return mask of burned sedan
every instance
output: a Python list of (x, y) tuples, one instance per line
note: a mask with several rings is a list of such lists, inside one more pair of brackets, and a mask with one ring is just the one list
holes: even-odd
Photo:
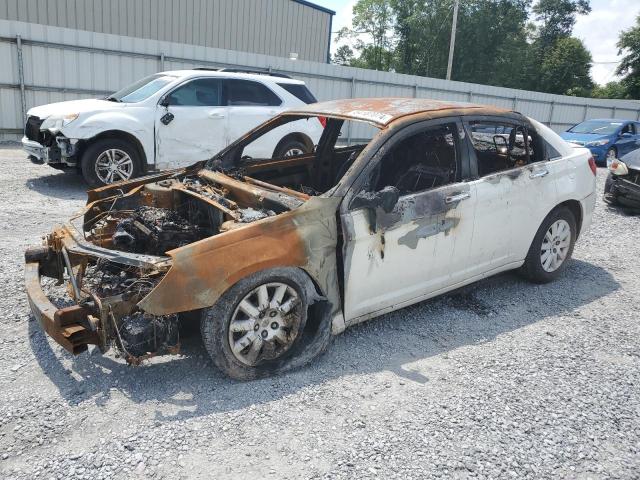
[[(286, 112), (256, 128), (204, 164), (90, 190), (87, 206), (80, 216), (46, 236), (42, 245), (26, 251), (26, 287), (32, 310), (47, 334), (74, 355), (95, 344), (103, 352), (113, 347), (133, 365), (150, 356), (179, 350), (178, 326), (185, 314), (199, 316), (203, 341), (216, 366), (233, 378), (252, 379), (283, 371), (305, 363), (325, 349), (331, 337), (354, 324), (459, 287), (496, 273), (517, 268), (534, 282), (549, 282), (561, 274), (569, 261), (577, 236), (589, 226), (595, 201), (595, 165), (587, 150), (571, 148), (547, 127), (516, 112), (472, 104), (394, 98), (341, 100), (309, 105), (302, 110)], [(323, 123), (324, 131), (313, 153), (274, 159), (252, 158), (246, 155), (249, 146), (279, 134), (292, 122), (306, 119)], [(67, 307), (54, 307), (40, 281), (45, 276), (67, 285)]]
[(640, 209), (640, 150), (636, 150), (618, 159), (614, 159), (609, 168), (609, 175), (605, 183), (604, 192), (604, 200), (611, 205), (626, 207), (636, 210)]

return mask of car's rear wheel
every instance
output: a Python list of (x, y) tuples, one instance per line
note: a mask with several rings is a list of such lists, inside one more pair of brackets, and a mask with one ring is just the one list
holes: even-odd
[(571, 210), (565, 207), (559, 207), (550, 213), (542, 223), (531, 245), (521, 272), (530, 280), (537, 283), (546, 283), (554, 280), (562, 273), (571, 257), (577, 236), (576, 220)]
[(81, 167), (83, 177), (88, 184), (93, 187), (98, 187), (125, 180), (131, 179), (139, 175), (141, 170), (140, 165), (141, 164), (137, 150), (128, 141), (119, 139), (110, 138), (96, 141), (87, 147), (82, 158)]
[(204, 344), (215, 364), (219, 369), (231, 377), (242, 380), (248, 380), (267, 376), (286, 370), (300, 353), (295, 347), (299, 344), (305, 330), (309, 302), (307, 296), (306, 279), (304, 273), (295, 269), (274, 269), (269, 271), (257, 273), (242, 280), (225, 292), (214, 306), (204, 311), (201, 322), (201, 331)]
[(274, 158), (280, 158), (297, 156), (309, 153), (309, 149), (305, 143), (298, 140), (290, 139), (285, 141), (278, 145), (274, 153)]

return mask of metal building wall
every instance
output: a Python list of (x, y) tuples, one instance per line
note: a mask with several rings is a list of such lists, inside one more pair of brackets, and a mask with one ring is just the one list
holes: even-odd
[(292, 52), (298, 53), (301, 60), (323, 62), (327, 61), (331, 14), (292, 0), (0, 0), (0, 19), (34, 23), (103, 33), (228, 49), (286, 57)]
[[(640, 119), (640, 102), (627, 100), (608, 100), (570, 97), (414, 76), (345, 67), (316, 62), (294, 61), (285, 58), (152, 40), (142, 40), (135, 38), (4, 20), (0, 20), (0, 115), (0, 139), (19, 139), (23, 128), (22, 98), (27, 109), (32, 106), (59, 101), (103, 95), (110, 93), (146, 75), (163, 70), (189, 68), (196, 66), (260, 68), (288, 74), (305, 81), (319, 100), (354, 97), (399, 96), (456, 100), (497, 105), (517, 110), (560, 131), (587, 118), (610, 117)], [(355, 130), (352, 137), (358, 137), (363, 133)], [(21, 45), (18, 49), (17, 35)]]

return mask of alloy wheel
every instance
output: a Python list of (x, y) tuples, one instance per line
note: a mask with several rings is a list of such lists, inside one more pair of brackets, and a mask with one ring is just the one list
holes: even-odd
[(550, 273), (555, 271), (562, 265), (566, 258), (571, 244), (571, 228), (568, 222), (563, 219), (559, 219), (550, 226), (542, 241), (540, 261), (544, 270)]
[(131, 178), (133, 173), (134, 167), (132, 158), (125, 151), (118, 149), (110, 149), (101, 153), (96, 160), (95, 165), (95, 174), (102, 183), (107, 184), (123, 180), (127, 180)]
[(255, 366), (267, 360), (272, 360), (281, 356), (292, 346), (298, 335), (302, 319), (301, 303), (299, 293), (292, 286), (279, 282), (271, 282), (259, 286), (244, 296), (237, 306), (231, 318), (228, 331), (228, 340), (230, 348), (235, 358), (242, 363), (249, 366)]

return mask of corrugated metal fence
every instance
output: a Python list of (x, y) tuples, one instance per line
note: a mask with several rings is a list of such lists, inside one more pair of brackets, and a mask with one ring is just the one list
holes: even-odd
[(420, 97), (491, 104), (517, 110), (549, 125), (557, 131), (588, 118), (613, 117), (640, 120), (640, 101), (603, 100), (563, 96), (346, 67), (212, 48), (90, 32), (27, 23), (0, 21), (0, 99), (0, 131), (3, 139), (19, 139), (23, 127), (25, 111), (32, 106), (53, 102), (108, 94), (144, 76), (158, 71), (188, 68), (196, 66), (258, 68), (291, 75), (305, 81), (320, 100), (355, 97), (376, 97), (387, 96)]

